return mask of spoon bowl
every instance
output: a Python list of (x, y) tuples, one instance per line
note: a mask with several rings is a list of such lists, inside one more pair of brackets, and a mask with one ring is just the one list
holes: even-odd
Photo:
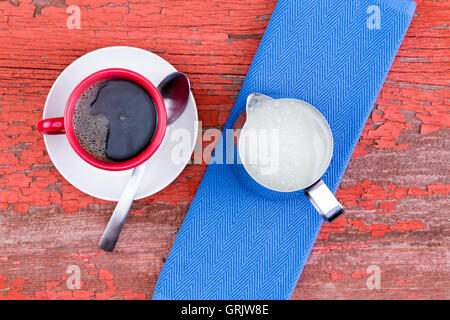
[(168, 125), (169, 125), (176, 121), (181, 115), (184, 111), (186, 107), (187, 103), (189, 99), (190, 87), (190, 83), (187, 77), (184, 73), (178, 72), (174, 72), (166, 77), (158, 86), (158, 90), (159, 90), (163, 98), (166, 107), (167, 115), (167, 121)]

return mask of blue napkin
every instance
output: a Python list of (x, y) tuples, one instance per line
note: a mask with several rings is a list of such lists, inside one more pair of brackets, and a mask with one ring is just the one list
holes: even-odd
[[(255, 91), (276, 98), (297, 98), (308, 102), (320, 110), (330, 123), (334, 138), (334, 156), (323, 181), (335, 192), (403, 38), (413, 16), (415, 3), (408, 0), (279, 0), (225, 128), (230, 130), (245, 107), (246, 97)], [(175, 241), (156, 285), (153, 299), (288, 299), (292, 294), (318, 234), (323, 221), (306, 197), (303, 191), (285, 194), (262, 190), (238, 164), (221, 164), (217, 161), (209, 166)], [(230, 140), (224, 135), (220, 143), (226, 145)], [(220, 158), (216, 149), (216, 161)]]

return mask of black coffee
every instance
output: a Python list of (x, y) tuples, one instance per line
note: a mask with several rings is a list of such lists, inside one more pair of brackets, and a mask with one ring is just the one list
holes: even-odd
[(155, 133), (158, 119), (155, 102), (143, 88), (131, 81), (117, 79), (102, 81), (97, 83), (85, 90), (77, 102), (74, 113), (73, 122), (75, 134), (81, 146), (92, 156), (102, 161), (115, 162), (125, 161), (135, 157), (149, 145)]

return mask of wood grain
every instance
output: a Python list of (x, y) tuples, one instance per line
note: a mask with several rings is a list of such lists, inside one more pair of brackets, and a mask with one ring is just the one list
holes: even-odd
[[(61, 0), (0, 0), (0, 299), (150, 299), (157, 278), (206, 168), (205, 164), (188, 166), (174, 183), (158, 194), (134, 204), (117, 249), (112, 255), (98, 249), (97, 244), (114, 204), (85, 195), (66, 182), (52, 165), (35, 125), (41, 118), (46, 96), (53, 82), (66, 66), (83, 54), (105, 46), (128, 45), (147, 49), (165, 58), (190, 77), (204, 129), (220, 128), (224, 125), (275, 5), (275, 0), (156, 1), (84, 0), (65, 1)], [(293, 299), (450, 299), (449, 235), (450, 147), (450, 61), (450, 3), (445, 0), (419, 0), (415, 17), (367, 124), (337, 195), (347, 208), (347, 214), (333, 224), (325, 225), (294, 293)], [(81, 9), (81, 29), (67, 29), (67, 5), (78, 5)], [(82, 284), (79, 290), (68, 290), (66, 269), (72, 265), (80, 267)], [(369, 279), (368, 266), (378, 266), (381, 271), (380, 289), (370, 290), (366, 284)]]

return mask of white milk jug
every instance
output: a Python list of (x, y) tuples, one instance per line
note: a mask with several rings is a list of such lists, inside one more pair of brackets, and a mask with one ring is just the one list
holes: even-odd
[(268, 189), (279, 192), (292, 192), (304, 189), (307, 195), (324, 219), (330, 222), (343, 213), (343, 208), (326, 185), (321, 179), (331, 162), (333, 151), (333, 137), (329, 124), (321, 113), (315, 108), (306, 102), (294, 99), (282, 99), (276, 100), (262, 94), (252, 94), (247, 98), (246, 114), (247, 118), (239, 137), (238, 147), (240, 160), (251, 177), (257, 182)]

